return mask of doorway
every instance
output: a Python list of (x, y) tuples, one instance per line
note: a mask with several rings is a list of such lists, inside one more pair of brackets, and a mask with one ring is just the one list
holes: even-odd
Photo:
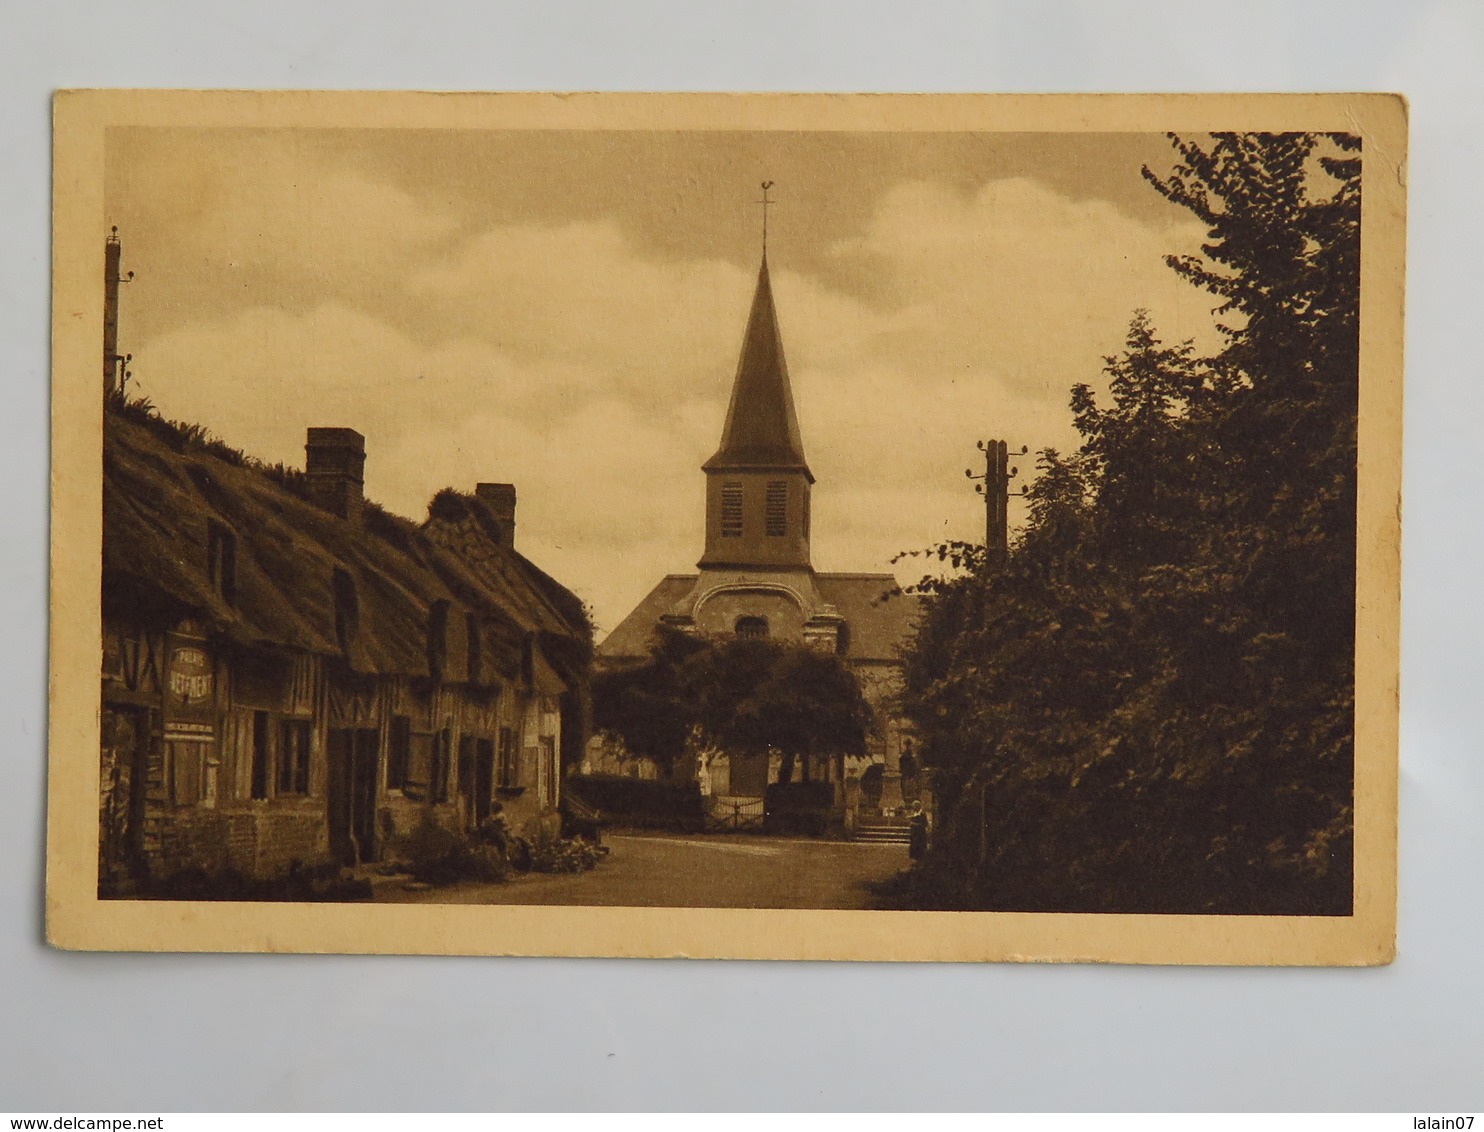
[(493, 741), (465, 735), (461, 737), (459, 744), (458, 769), (458, 788), (466, 830), (473, 831), (491, 816), (494, 781), (495, 747)]
[(380, 767), (380, 734), (375, 728), (333, 729), (329, 732), (327, 749), (328, 775), (327, 802), (331, 852), (342, 864), (351, 866), (376, 860), (376, 807)]
[(491, 813), (494, 781), (495, 753), (495, 745), (492, 739), (478, 739), (476, 744), (474, 784), (474, 810), (476, 827), (489, 818)]

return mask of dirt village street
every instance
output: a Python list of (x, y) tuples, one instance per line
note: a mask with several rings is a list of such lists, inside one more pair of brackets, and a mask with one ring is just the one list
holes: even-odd
[(376, 902), (601, 906), (823, 909), (862, 909), (872, 906), (868, 883), (888, 880), (909, 865), (906, 845), (768, 837), (742, 834), (678, 835), (612, 832), (603, 836), (610, 853), (594, 870), (576, 874), (513, 873), (505, 883), (465, 883), (433, 888), (411, 888), (392, 878), (376, 886)]

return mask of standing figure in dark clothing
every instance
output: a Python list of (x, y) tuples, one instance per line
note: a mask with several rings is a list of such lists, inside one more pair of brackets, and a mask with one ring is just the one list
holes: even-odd
[(909, 823), (909, 855), (912, 860), (920, 860), (926, 852), (929, 836), (929, 827), (928, 818), (920, 802), (914, 802)]

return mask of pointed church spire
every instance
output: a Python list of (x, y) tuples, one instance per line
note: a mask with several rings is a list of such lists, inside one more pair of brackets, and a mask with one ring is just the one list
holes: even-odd
[(802, 472), (813, 483), (805, 458), (774, 304), (765, 249), (763, 255), (720, 446), (715, 455), (702, 466), (705, 471), (759, 469)]

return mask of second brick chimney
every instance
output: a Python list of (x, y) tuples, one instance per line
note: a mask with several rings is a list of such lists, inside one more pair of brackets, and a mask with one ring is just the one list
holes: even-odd
[(484, 504), (497, 526), (496, 536), (500, 544), (508, 548), (513, 548), (514, 542), (517, 498), (515, 485), (508, 483), (477, 483), (475, 496)]
[(310, 499), (325, 510), (341, 518), (358, 523), (361, 519), (363, 503), (363, 473), (365, 457), (365, 440), (360, 433), (350, 428), (312, 427), (307, 430), (305, 472)]

